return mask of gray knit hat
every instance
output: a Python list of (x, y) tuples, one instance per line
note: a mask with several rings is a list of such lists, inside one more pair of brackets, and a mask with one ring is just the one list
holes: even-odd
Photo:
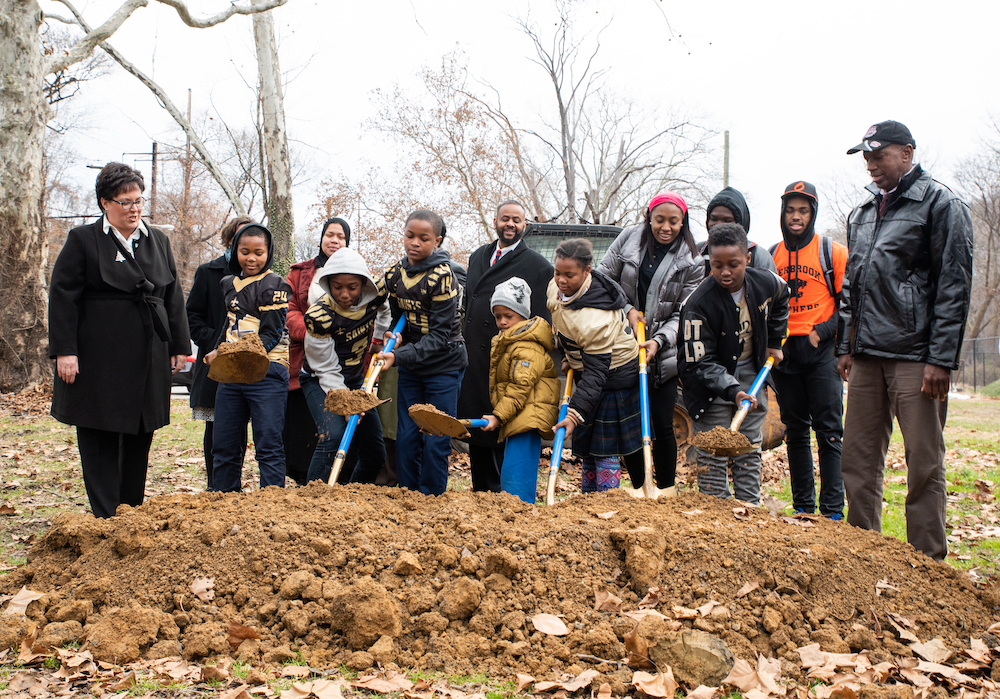
[(523, 279), (516, 277), (512, 277), (497, 286), (491, 298), (491, 310), (496, 306), (500, 305), (505, 306), (526, 319), (531, 317), (530, 307), (531, 299), (531, 289)]

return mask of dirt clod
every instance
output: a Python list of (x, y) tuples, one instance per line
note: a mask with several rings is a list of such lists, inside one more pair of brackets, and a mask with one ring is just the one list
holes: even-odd
[(218, 382), (235, 383), (255, 383), (263, 379), (267, 372), (269, 364), (266, 351), (257, 333), (253, 332), (242, 335), (236, 342), (222, 342), (218, 348), (218, 353), (209, 368), (209, 377)]
[(751, 446), (749, 440), (742, 434), (731, 430), (723, 426), (716, 426), (710, 430), (696, 434), (693, 440), (694, 445), (707, 451), (714, 451), (718, 449), (743, 449)]
[(334, 414), (345, 416), (356, 415), (373, 409), (388, 401), (378, 399), (378, 397), (361, 389), (341, 389), (328, 392), (324, 403), (326, 410)]

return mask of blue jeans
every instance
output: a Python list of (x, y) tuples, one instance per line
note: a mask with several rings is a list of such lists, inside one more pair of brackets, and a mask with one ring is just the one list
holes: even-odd
[(541, 449), (541, 436), (535, 429), (509, 437), (505, 440), (504, 455), (500, 479), (502, 491), (515, 495), (525, 502), (532, 504), (536, 501), (538, 472)]
[(456, 415), (458, 396), (465, 370), (431, 375), (425, 375), (400, 367), (398, 372), (397, 401), (396, 469), (398, 483), (402, 487), (428, 494), (439, 495), (445, 492), (447, 485), (451, 439), (447, 437), (436, 437), (422, 434), (409, 415), (408, 407), (418, 404), (430, 404), (452, 416)]
[[(308, 469), (307, 481), (320, 480), (326, 482), (329, 478), (333, 464), (347, 425), (347, 417), (328, 412), (324, 407), (325, 393), (316, 377), (303, 378), (300, 383), (318, 432), (318, 442)], [(358, 424), (338, 481), (342, 483), (354, 482), (374, 483), (386, 460), (386, 454), (380, 420), (376, 410), (369, 410)]]
[(271, 485), (284, 487), (286, 469), (282, 435), (288, 390), (288, 370), (280, 364), (271, 361), (265, 379), (252, 384), (220, 383), (216, 392), (215, 421), (213, 432), (213, 490), (223, 492), (239, 492), (241, 488), (241, 475), (248, 420), (252, 424), (255, 452), (259, 468), (261, 489)]

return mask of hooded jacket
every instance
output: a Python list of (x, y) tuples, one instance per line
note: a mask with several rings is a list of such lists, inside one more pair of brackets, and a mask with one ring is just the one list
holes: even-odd
[[(246, 332), (257, 332), (270, 360), (288, 367), (288, 337), (285, 326), (285, 319), (292, 290), (286, 281), (270, 270), (274, 255), (273, 238), (269, 230), (261, 224), (251, 223), (238, 230), (231, 244), (233, 252), (228, 264), (229, 275), (225, 276), (221, 283), (227, 315), (227, 322), (217, 346), (223, 342), (235, 342)], [(262, 232), (267, 243), (268, 256), (261, 273), (245, 278), (239, 263), (238, 251), (240, 240), (247, 235), (260, 236)]]
[(405, 256), (386, 270), (384, 281), (389, 297), (393, 324), (405, 313), (406, 321), (402, 334), (403, 340), (394, 351), (396, 364), (401, 368), (428, 374), (458, 372), (463, 371), (468, 363), (465, 345), (462, 335), (458, 304), (458, 288), (450, 263), (450, 257), (441, 250), (435, 250), (426, 259), (412, 265)]
[(681, 304), (698, 286), (704, 278), (704, 268), (700, 259), (696, 259), (681, 235), (655, 270), (645, 299), (638, 299), (639, 267), (643, 262), (647, 244), (644, 223), (627, 228), (620, 233), (606, 253), (597, 270), (620, 284), (628, 300), (626, 313), (634, 307), (644, 313), (648, 339), (655, 339), (660, 347), (654, 356), (655, 369), (654, 378), (659, 385), (677, 376), (677, 339)]
[(935, 180), (918, 165), (900, 181), (883, 215), (879, 213), (882, 195), (874, 184), (867, 186), (872, 195), (852, 212), (848, 220), (848, 261), (843, 283), (836, 354), (866, 355), (927, 363), (956, 370), (970, 304), (972, 268), (972, 223), (968, 207), (947, 187)]
[[(750, 212), (744, 195), (733, 187), (726, 187), (713, 197), (706, 210), (706, 230), (708, 230), (708, 220), (713, 209), (719, 206), (723, 206), (732, 212), (736, 223), (742, 226), (748, 237), (748, 251), (751, 256), (750, 267), (769, 270), (773, 272), (777, 270), (769, 252), (749, 239), (750, 225)], [(710, 268), (707, 257), (707, 241), (700, 246), (700, 252), (705, 258), (706, 277), (710, 274)]]
[(535, 317), (520, 322), (492, 338), (489, 392), (493, 407), (492, 414), (503, 423), (498, 435), (501, 441), (517, 434), (535, 430), (547, 437), (557, 420), (561, 388), (554, 362), (548, 353), (555, 348), (551, 327), (543, 318)]
[[(740, 352), (739, 312), (730, 292), (720, 285), (710, 275), (685, 302), (681, 317), (684, 345), (679, 364), (685, 405), (692, 420), (699, 420), (716, 397), (732, 402), (741, 388), (735, 374)], [(783, 280), (773, 273), (747, 267), (744, 285), (745, 298), (750, 314), (753, 348), (752, 360), (757, 371), (765, 364), (768, 349), (779, 349), (787, 327), (789, 290)], [(774, 387), (769, 375), (768, 383)]]
[(568, 406), (579, 421), (585, 424), (591, 420), (604, 392), (638, 388), (638, 344), (627, 319), (625, 309), (628, 300), (618, 284), (599, 272), (591, 272), (591, 276), (573, 297), (562, 301), (555, 280), (550, 281), (547, 292), (547, 305), (552, 314), (552, 325), (569, 364), (576, 374), (576, 384)]
[[(321, 293), (318, 300), (309, 307), (304, 315), (306, 334), (304, 341), (305, 360), (302, 367), (302, 374), (316, 376), (324, 392), (346, 388), (356, 389), (362, 385), (366, 370), (364, 359), (374, 337), (380, 337), (389, 328), (390, 314), (383, 280), (375, 280), (364, 260), (355, 250), (344, 248), (337, 251), (315, 275), (312, 286)], [(340, 274), (353, 274), (364, 280), (357, 304), (348, 309), (342, 309), (330, 294), (330, 277)]]
[[(788, 338), (784, 348), (784, 359), (774, 370), (783, 373), (796, 373), (816, 364), (832, 360), (838, 320), (839, 292), (846, 264), (847, 250), (844, 245), (831, 240), (831, 254), (836, 294), (831, 296), (821, 260), (822, 237), (814, 232), (818, 213), (818, 202), (810, 196), (788, 193), (782, 197), (780, 224), (783, 240), (773, 248), (773, 256), (779, 275), (788, 283), (790, 295), (789, 303)], [(784, 211), (788, 197), (800, 196), (809, 202), (812, 214), (810, 221), (801, 235), (794, 235), (787, 230)], [(808, 337), (814, 329), (821, 340), (814, 348)]]

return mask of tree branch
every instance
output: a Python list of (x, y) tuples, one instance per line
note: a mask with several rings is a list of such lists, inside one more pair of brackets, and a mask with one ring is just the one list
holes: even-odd
[(240, 6), (234, 2), (227, 10), (204, 19), (196, 19), (191, 14), (185, 3), (181, 0), (155, 0), (160, 3), (171, 7), (175, 9), (180, 19), (187, 25), (193, 28), (208, 28), (224, 22), (234, 15), (250, 15), (268, 11), (275, 8), (286, 4), (287, 0), (266, 0), (258, 3), (253, 6)]
[(61, 56), (55, 56), (47, 63), (46, 74), (58, 72), (84, 59), (91, 54), (94, 48), (113, 34), (135, 10), (148, 4), (148, 0), (128, 0), (106, 21), (96, 29), (92, 29), (84, 22), (82, 17), (69, 0), (55, 0), (68, 8), (77, 20), (77, 24), (87, 32), (85, 36)]

